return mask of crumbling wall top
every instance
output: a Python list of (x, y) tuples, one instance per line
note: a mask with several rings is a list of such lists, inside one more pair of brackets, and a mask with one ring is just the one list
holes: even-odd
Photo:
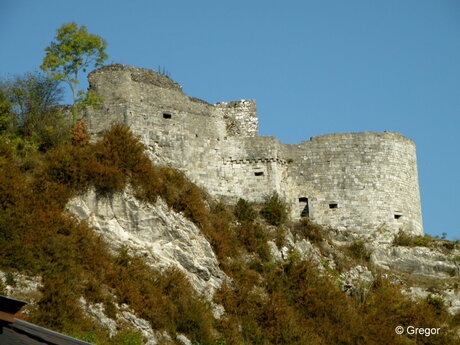
[(171, 89), (177, 91), (182, 92), (182, 87), (168, 76), (151, 69), (137, 67), (120, 64), (111, 64), (90, 72), (89, 79), (99, 74), (103, 74), (113, 72), (129, 72), (133, 81), (147, 84), (151, 84), (163, 88)]

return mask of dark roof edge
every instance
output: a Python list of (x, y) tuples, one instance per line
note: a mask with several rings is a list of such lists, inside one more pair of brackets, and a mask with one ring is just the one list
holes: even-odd
[(0, 295), (0, 312), (6, 312), (4, 313), (14, 314), (18, 312), (23, 306), (27, 304), (27, 302), (20, 300)]
[(51, 342), (62, 345), (92, 345), (92, 344), (57, 332), (47, 329), (25, 321), (18, 319), (14, 319), (14, 323), (10, 324), (10, 328), (30, 334), (38, 338)]

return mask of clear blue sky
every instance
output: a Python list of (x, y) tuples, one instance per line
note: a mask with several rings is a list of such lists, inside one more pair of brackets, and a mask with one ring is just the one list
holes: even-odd
[(399, 132), (417, 142), (420, 185), (425, 231), (433, 236), (447, 232), (450, 238), (460, 238), (460, 199), (460, 0), (383, 0), (249, 1), (176, 1), (126, 1), (0, 0), (0, 77), (37, 70), (44, 55), (44, 49), (54, 37), (57, 27), (73, 20), (108, 40), (108, 61), (150, 68), (164, 67), (188, 94), (211, 102), (253, 98), (257, 100), (261, 135), (272, 135), (287, 143), (297, 143), (312, 136), (334, 132), (382, 131), (387, 130)]

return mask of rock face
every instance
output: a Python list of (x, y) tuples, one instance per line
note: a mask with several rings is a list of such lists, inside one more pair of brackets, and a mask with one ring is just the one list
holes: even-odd
[(372, 264), (376, 267), (392, 272), (392, 275), (397, 276), (402, 273), (409, 277), (413, 282), (407, 287), (406, 291), (410, 296), (425, 298), (429, 296), (439, 297), (443, 299), (448, 311), (453, 314), (460, 313), (460, 291), (458, 287), (458, 277), (460, 273), (460, 269), (458, 261), (459, 254), (459, 250), (453, 250), (449, 253), (444, 252), (441, 248), (413, 247), (396, 246), (377, 244), (373, 243), (371, 259)]
[(433, 296), (442, 298), (449, 313), (454, 314), (460, 313), (460, 291), (453, 289), (448, 289), (440, 291), (432, 292), (434, 291), (428, 291), (425, 289), (418, 287), (410, 287), (408, 293), (412, 296), (420, 297), (425, 298), (429, 296)]
[(380, 245), (375, 247), (371, 256), (371, 260), (375, 265), (385, 269), (409, 274), (417, 276), (425, 276), (439, 278), (446, 278), (458, 275), (459, 269), (454, 261), (447, 255), (435, 249), (423, 247), (408, 247), (384, 245)]
[(362, 298), (367, 294), (368, 290), (372, 283), (374, 279), (372, 272), (368, 270), (366, 266), (357, 265), (341, 275), (339, 279), (341, 281), (341, 285), (342, 291), (346, 293), (349, 296), (358, 296)]
[(39, 276), (31, 276), (24, 274), (16, 272), (12, 272), (6, 273), (0, 270), (0, 285), (5, 285), (5, 290), (4, 292), (7, 296), (23, 300), (33, 304), (39, 299), (41, 295), (39, 290), (42, 286), (42, 278)]
[(217, 259), (209, 243), (194, 223), (172, 210), (159, 198), (154, 206), (143, 202), (136, 199), (128, 189), (110, 198), (98, 198), (95, 192), (91, 191), (69, 202), (68, 209), (81, 219), (85, 220), (111, 244), (115, 247), (124, 245), (134, 250), (138, 254), (144, 255), (148, 263), (155, 269), (162, 270), (170, 266), (177, 267), (186, 274), (195, 289), (202, 294), (209, 296), (219, 287), (225, 275), (219, 268)]
[(106, 316), (104, 311), (104, 307), (102, 303), (90, 304), (82, 297), (80, 299), (80, 303), (86, 314), (92, 318), (108, 330), (111, 337), (115, 335), (120, 329), (119, 325), (129, 325), (141, 333), (145, 341), (144, 345), (158, 345), (163, 340), (171, 342), (171, 338), (166, 331), (157, 331), (153, 330), (150, 324), (147, 320), (140, 318), (135, 315), (134, 311), (130, 309), (128, 305), (124, 304), (119, 305), (115, 304), (116, 312), (115, 319), (112, 319)]

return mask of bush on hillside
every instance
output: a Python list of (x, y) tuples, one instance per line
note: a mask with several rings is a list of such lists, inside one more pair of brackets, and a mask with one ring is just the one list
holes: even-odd
[[(137, 315), (148, 320), (156, 330), (167, 330), (172, 337), (177, 333), (184, 333), (196, 344), (276, 344), (309, 345), (356, 344), (360, 345), (395, 344), (459, 345), (454, 333), (459, 322), (444, 311), (446, 307), (434, 299), (414, 301), (400, 293), (400, 287), (384, 279), (379, 279), (371, 286), (366, 299), (357, 301), (346, 296), (332, 277), (294, 255), (278, 263), (273, 262), (266, 251), (270, 234), (266, 227), (255, 221), (247, 205), (242, 206), (245, 212), (236, 212), (228, 206), (206, 200), (206, 194), (187, 179), (184, 175), (169, 168), (154, 166), (143, 152), (142, 146), (128, 129), (117, 126), (108, 132), (101, 142), (78, 145), (63, 145), (37, 155), (39, 162), (29, 169), (21, 169), (23, 157), (19, 159), (11, 146), (0, 153), (0, 267), (43, 276), (44, 287), (36, 309), (31, 312), (30, 319), (40, 325), (75, 335), (97, 344), (117, 344), (119, 338), (135, 342), (140, 338), (128, 333), (112, 339), (92, 321), (85, 317), (77, 299), (82, 295), (89, 303), (103, 303), (108, 314), (116, 315), (115, 303), (127, 303)], [(115, 252), (85, 223), (80, 222), (66, 211), (66, 203), (73, 196), (95, 186), (107, 193), (120, 191), (129, 184), (141, 200), (153, 203), (159, 195), (172, 208), (183, 213), (199, 226), (217, 254), (221, 267), (230, 278), (217, 293), (214, 301), (223, 305), (227, 314), (215, 321), (209, 303), (194, 291), (184, 274), (173, 268), (160, 272), (151, 269), (143, 257), (123, 248)], [(288, 212), (278, 196), (268, 196), (262, 213), (270, 224), (281, 225)], [(394, 332), (395, 326), (408, 324), (443, 328), (439, 336), (415, 338), (407, 335), (398, 336)], [(320, 230), (310, 224), (303, 224), (299, 234), (320, 241)], [(349, 250), (359, 258), (367, 258), (362, 244), (357, 243)]]
[(324, 227), (313, 222), (307, 217), (306, 218), (302, 218), (302, 220), (293, 226), (293, 234), (300, 236), (300, 238), (305, 238), (313, 242), (318, 243), (328, 238), (328, 229), (324, 228)]
[(266, 196), (263, 203), (262, 208), (260, 212), (267, 222), (272, 225), (278, 226), (286, 222), (288, 217), (287, 206), (285, 203), (276, 192)]
[(346, 251), (355, 259), (361, 262), (367, 262), (370, 260), (372, 252), (369, 250), (364, 242), (360, 240), (356, 240), (351, 244), (346, 247)]
[(234, 214), (238, 221), (243, 222), (250, 222), (254, 221), (257, 215), (256, 212), (253, 207), (252, 203), (249, 202), (241, 198), (240, 198), (236, 204), (234, 210)]

